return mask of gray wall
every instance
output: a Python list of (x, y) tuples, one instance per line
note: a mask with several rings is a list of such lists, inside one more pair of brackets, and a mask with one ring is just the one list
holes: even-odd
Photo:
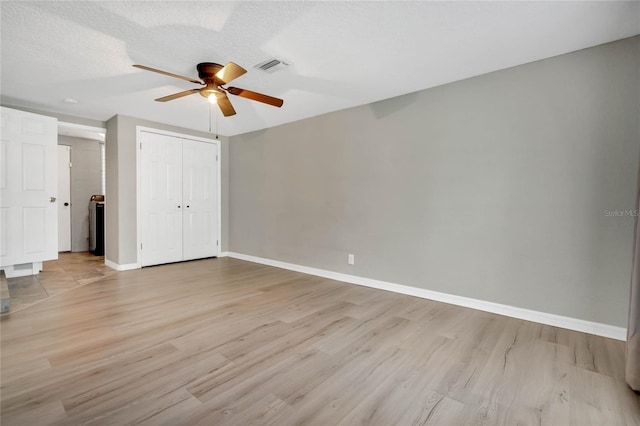
[(116, 115), (106, 122), (105, 149), (105, 162), (106, 168), (105, 179), (106, 183), (105, 198), (105, 259), (118, 263), (119, 253), (119, 240), (120, 233), (118, 207), (119, 203), (117, 199), (119, 180), (118, 153), (118, 116)]
[(71, 160), (72, 164), (71, 173), (71, 248), (72, 252), (89, 251), (89, 226), (88, 203), (92, 194), (101, 194), (101, 163), (100, 142), (94, 140), (58, 135), (58, 145), (66, 145), (71, 147)]
[[(211, 134), (121, 115), (117, 115), (107, 121), (106, 148), (106, 239), (105, 258), (119, 264), (131, 264), (137, 262), (137, 232), (136, 205), (137, 201), (136, 186), (136, 126), (142, 126), (207, 138), (213, 138)], [(222, 241), (221, 250), (226, 252), (228, 245), (228, 200), (229, 196), (228, 177), (228, 138), (220, 135), (221, 147), (221, 156), (222, 218)]]
[[(634, 209), (640, 135), (638, 125), (640, 113), (640, 38), (636, 37), (371, 104), (230, 138), (230, 251), (237, 252), (623, 327), (627, 317), (634, 217), (607, 217), (604, 210)], [(355, 253), (356, 265), (347, 266), (347, 253)]]

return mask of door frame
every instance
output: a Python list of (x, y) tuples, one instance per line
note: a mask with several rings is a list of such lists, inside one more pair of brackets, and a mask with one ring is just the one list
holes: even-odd
[(141, 194), (142, 167), (140, 151), (141, 135), (143, 132), (175, 137), (201, 142), (213, 144), (216, 146), (217, 165), (217, 211), (218, 215), (217, 232), (217, 236), (218, 244), (216, 257), (220, 257), (221, 250), (223, 242), (222, 237), (222, 184), (221, 180), (222, 176), (221, 169), (221, 144), (219, 139), (199, 137), (187, 134), (163, 130), (142, 126), (136, 126), (136, 205), (136, 267), (141, 269), (142, 265), (141, 241), (142, 219), (140, 212), (140, 207), (142, 203)]
[[(106, 127), (100, 127), (69, 122), (63, 121), (58, 121), (58, 132), (57, 137), (58, 139), (57, 144), (59, 144), (60, 129), (71, 129), (91, 132), (93, 133), (104, 134), (103, 141), (98, 141), (106, 145)], [(104, 209), (104, 242), (106, 247), (106, 241), (108, 237), (107, 226), (106, 214), (106, 209)], [(106, 157), (105, 160), (105, 170), (102, 170), (106, 177)], [(73, 227), (73, 216), (72, 221), (71, 227)], [(106, 198), (106, 187), (105, 189), (105, 200)], [(105, 256), (105, 262), (107, 261)], [(73, 246), (73, 240), (72, 243)]]

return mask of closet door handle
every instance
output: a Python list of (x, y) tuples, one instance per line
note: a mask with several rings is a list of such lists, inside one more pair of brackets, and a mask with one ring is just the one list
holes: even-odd
[(187, 205), (186, 207), (189, 208), (191, 206)]
[(181, 208), (181, 206), (179, 205), (176, 207)]

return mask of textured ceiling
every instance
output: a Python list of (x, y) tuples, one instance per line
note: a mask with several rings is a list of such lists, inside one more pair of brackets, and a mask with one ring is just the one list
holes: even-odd
[[(238, 115), (218, 118), (220, 135), (233, 135), (368, 103), (623, 38), (640, 33), (640, 3), (615, 1), (527, 2), (178, 2), (143, 1), (127, 2), (1, 1), (1, 96), (4, 104), (37, 108), (100, 120), (123, 114), (199, 130), (209, 129), (207, 100), (197, 94), (162, 104), (152, 99), (196, 86), (187, 82), (132, 68), (131, 64), (141, 64), (196, 78), (195, 65), (199, 62), (236, 62), (250, 71), (231, 84), (285, 99), (283, 108), (279, 109), (230, 95)], [(288, 60), (292, 65), (271, 75), (252, 67), (272, 57)], [(77, 104), (63, 103), (64, 98), (77, 99)]]

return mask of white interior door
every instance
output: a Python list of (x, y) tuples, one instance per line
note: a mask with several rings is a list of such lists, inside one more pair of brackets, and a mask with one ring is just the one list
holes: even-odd
[(146, 132), (141, 132), (141, 145), (138, 151), (141, 157), (140, 193), (141, 241), (141, 257), (140, 262), (142, 266), (180, 261), (183, 257), (182, 222), (182, 139), (175, 137)]
[(184, 206), (183, 215), (183, 248), (184, 260), (218, 256), (218, 237), (217, 233), (218, 221), (217, 190), (218, 186), (217, 177), (217, 146), (213, 144), (183, 139), (183, 202)]
[(0, 267), (39, 262), (57, 258), (58, 249), (57, 192), (57, 119), (7, 108), (0, 106)]
[(57, 199), (58, 211), (58, 252), (71, 251), (71, 221), (70, 192), (71, 156), (70, 158), (71, 147), (63, 145), (58, 145), (58, 195)]

